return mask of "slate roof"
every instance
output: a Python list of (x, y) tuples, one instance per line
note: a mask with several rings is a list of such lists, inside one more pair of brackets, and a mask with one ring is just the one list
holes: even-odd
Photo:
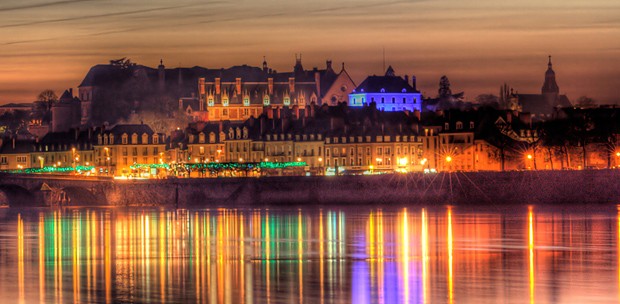
[(13, 148), (13, 143), (11, 139), (7, 139), (0, 148), (0, 154), (18, 154), (29, 153), (35, 151), (35, 146), (33, 141), (26, 141), (16, 140), (15, 144), (15, 148)]
[(419, 93), (419, 91), (415, 90), (409, 83), (399, 76), (368, 76), (352, 93), (381, 93), (381, 90), (384, 89), (386, 93), (402, 93), (404, 88), (406, 93)]

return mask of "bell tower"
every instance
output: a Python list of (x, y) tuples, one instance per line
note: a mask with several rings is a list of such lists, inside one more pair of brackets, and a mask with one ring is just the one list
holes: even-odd
[(542, 89), (542, 94), (545, 95), (556, 95), (556, 97), (559, 93), (559, 88), (556, 82), (555, 73), (552, 68), (551, 56), (549, 56), (548, 67), (548, 68), (545, 74), (545, 80)]

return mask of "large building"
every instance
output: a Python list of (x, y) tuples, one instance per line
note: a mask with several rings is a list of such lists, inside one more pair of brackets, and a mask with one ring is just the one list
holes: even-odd
[(521, 112), (531, 113), (534, 119), (541, 120), (550, 119), (555, 109), (573, 106), (566, 95), (560, 94), (559, 86), (556, 81), (556, 74), (552, 67), (551, 57), (549, 55), (548, 68), (545, 74), (545, 79), (540, 94), (524, 94), (517, 92), (505, 85), (500, 88), (500, 103), (505, 105), (509, 109)]
[[(216, 70), (211, 71), (199, 79), (198, 94), (199, 98), (198, 111), (208, 111), (208, 121), (228, 120), (235, 121), (244, 121), (251, 117), (257, 118), (264, 112), (272, 115), (274, 109), (278, 110), (276, 115), (284, 108), (292, 109), (296, 116), (306, 115), (306, 107), (310, 105), (319, 105), (326, 104), (332, 106), (348, 101), (348, 95), (355, 85), (345, 70), (343, 65), (342, 69), (338, 74), (333, 70), (331, 61), (327, 61), (325, 69), (304, 70), (302, 64), (301, 57), (298, 57), (292, 72), (277, 72), (268, 68), (266, 60), (261, 68), (244, 65), (232, 67), (228, 69)], [(192, 104), (183, 104), (183, 111)]]
[(390, 66), (387, 70), (384, 76), (377, 76), (375, 75), (367, 77), (349, 96), (349, 106), (356, 107), (368, 106), (372, 103), (376, 104), (376, 108), (382, 111), (408, 111), (413, 112), (422, 110), (422, 95), (416, 88), (416, 81), (415, 76), (412, 76), (412, 81), (410, 84), (408, 77), (403, 78), (395, 75), (394, 69)]

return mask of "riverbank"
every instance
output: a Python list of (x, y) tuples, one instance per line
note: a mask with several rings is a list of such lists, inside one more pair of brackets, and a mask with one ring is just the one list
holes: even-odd
[(140, 180), (85, 179), (58, 178), (50, 176), (1, 176), (0, 191), (10, 205), (100, 205), (123, 206), (221, 206), (225, 207), (275, 205), (314, 205), (405, 204), (422, 204), (426, 205), (441, 204), (465, 205), (478, 204), (496, 205), (511, 204), (616, 204), (620, 202), (620, 170), (583, 170), (579, 171), (525, 171), (503, 172), (465, 172), (426, 174), (419, 173), (366, 176), (336, 176), (227, 178)]

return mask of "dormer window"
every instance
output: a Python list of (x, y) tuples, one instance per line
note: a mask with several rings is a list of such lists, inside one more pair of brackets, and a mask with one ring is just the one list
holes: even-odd
[(285, 106), (289, 106), (290, 104), (290, 97), (286, 96), (288, 97), (284, 97), (284, 101), (283, 102)]
[(404, 87), (401, 92), (404, 93), (408, 92), (407, 91)]
[(222, 105), (224, 106), (228, 106), (229, 104), (229, 99), (228, 97), (224, 97), (222, 100)]
[(449, 130), (449, 123), (446, 122), (444, 125), (444, 130)]
[(154, 134), (153, 137), (153, 143), (155, 144), (159, 144), (159, 138), (158, 134)]
[(211, 132), (209, 135), (209, 142), (211, 143), (215, 143), (215, 133)]
[(125, 132), (122, 136), (122, 144), (128, 144), (128, 136)]
[(142, 136), (142, 144), (148, 144), (148, 136), (145, 132)]
[(245, 97), (244, 99), (243, 97), (243, 104), (244, 106), (248, 106), (250, 105), (250, 101), (249, 97)]
[(205, 143), (205, 134), (201, 132), (199, 135), (199, 143)]
[(270, 100), (269, 96), (265, 96), (263, 100), (264, 107), (265, 106), (269, 106), (270, 104)]
[(208, 100), (208, 106), (214, 106), (214, 99), (213, 97), (209, 97)]
[(135, 133), (133, 134), (132, 135), (131, 143), (133, 144), (137, 144), (138, 142), (138, 135)]
[(462, 122), (458, 121), (456, 124), (456, 129), (459, 130), (463, 129), (463, 125)]
[(385, 93), (385, 89), (383, 88), (381, 88), (380, 91), (381, 93)]
[(474, 129), (474, 122), (472, 121), (470, 121), (470, 129)]

